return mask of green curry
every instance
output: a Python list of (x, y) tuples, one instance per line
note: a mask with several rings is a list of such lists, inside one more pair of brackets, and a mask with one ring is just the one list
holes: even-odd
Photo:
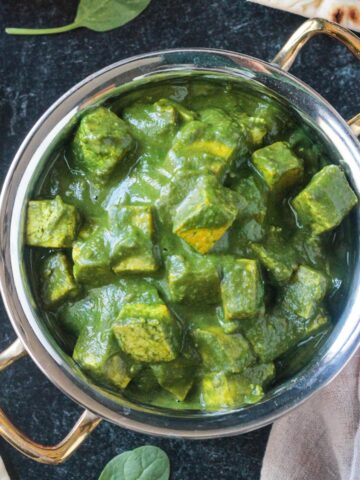
[(104, 387), (144, 403), (175, 408), (214, 410), (233, 408), (259, 401), (277, 378), (281, 378), (286, 362), (294, 369), (291, 351), (300, 356), (331, 330), (333, 305), (339, 302), (340, 285), (346, 285), (346, 259), (351, 247), (343, 220), (358, 201), (340, 167), (333, 165), (328, 149), (291, 109), (270, 96), (253, 94), (241, 84), (211, 80), (190, 79), (149, 86), (94, 107), (83, 114), (65, 146), (55, 154), (53, 165), (28, 208), (26, 240), (30, 248), (30, 260), (37, 283), (36, 295), (54, 331), (61, 332), (64, 347), (85, 374)]

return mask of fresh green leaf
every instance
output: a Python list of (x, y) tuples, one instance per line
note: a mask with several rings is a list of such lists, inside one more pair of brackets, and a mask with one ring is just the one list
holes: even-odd
[(137, 16), (147, 7), (151, 0), (81, 0), (78, 9), (75, 21), (77, 25), (89, 28), (93, 30), (101, 32), (113, 29), (126, 24)]
[(34, 35), (53, 34), (60, 33), (81, 27), (85, 27), (98, 32), (108, 31), (121, 26), (127, 23), (139, 15), (149, 4), (151, 0), (80, 0), (76, 16), (74, 22), (66, 26), (44, 29), (12, 28), (6, 28), (6, 33), (20, 35)]
[(133, 450), (125, 452), (117, 456), (108, 463), (98, 479), (100, 480), (168, 480), (170, 473), (170, 466), (168, 457), (164, 451), (157, 447), (147, 445)]

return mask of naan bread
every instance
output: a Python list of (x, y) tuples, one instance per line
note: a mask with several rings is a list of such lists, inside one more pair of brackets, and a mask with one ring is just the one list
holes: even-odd
[(10, 480), (10, 479), (6, 471), (5, 466), (0, 456), (0, 479), (3, 480)]
[(360, 31), (360, 0), (344, 0), (340, 1), (336, 0), (250, 0), (250, 1), (271, 7), (284, 10), (304, 16), (309, 17), (322, 17), (354, 30)]

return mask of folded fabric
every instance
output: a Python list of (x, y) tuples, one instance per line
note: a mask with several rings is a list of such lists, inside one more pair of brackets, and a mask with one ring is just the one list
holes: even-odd
[(360, 0), (344, 0), (340, 1), (336, 0), (247, 0), (257, 3), (265, 5), (270, 7), (284, 10), (304, 16), (309, 17), (321, 17), (332, 21), (354, 30), (360, 31)]
[(7, 473), (5, 466), (1, 457), (0, 458), (0, 480), (10, 480), (10, 478)]
[(359, 384), (360, 362), (360, 349), (355, 356), (335, 380), (294, 411), (273, 424), (264, 459), (261, 474), (261, 480), (360, 480), (360, 391)]

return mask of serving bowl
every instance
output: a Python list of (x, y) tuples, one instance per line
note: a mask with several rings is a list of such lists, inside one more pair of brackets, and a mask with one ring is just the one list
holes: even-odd
[(352, 213), (352, 230), (355, 246), (348, 291), (333, 331), (308, 364), (297, 374), (269, 391), (260, 403), (231, 411), (207, 412), (177, 411), (137, 404), (94, 385), (80, 373), (77, 367), (61, 349), (48, 329), (34, 298), (24, 262), (24, 225), (27, 202), (49, 165), (53, 152), (61, 144), (83, 110), (95, 104), (141, 86), (175, 78), (200, 76), (244, 82), (259, 94), (267, 92), (288, 103), (316, 132), (328, 146), (346, 172), (354, 190), (360, 197), (360, 145), (356, 137), (360, 132), (360, 114), (348, 123), (314, 90), (287, 72), (302, 46), (315, 34), (322, 33), (335, 37), (342, 42), (360, 59), (360, 39), (346, 29), (320, 19), (305, 21), (270, 63), (241, 54), (216, 49), (174, 49), (137, 56), (114, 64), (90, 76), (67, 92), (43, 115), (26, 137), (14, 159), (4, 184), (0, 202), (0, 239), (1, 253), (0, 276), (1, 290), (6, 309), (19, 339), (0, 355), (0, 371), (27, 353), (50, 380), (68, 396), (86, 409), (67, 437), (57, 445), (50, 447), (37, 444), (16, 429), (0, 408), (0, 434), (24, 454), (42, 463), (59, 463), (67, 459), (103, 418), (123, 427), (147, 434), (197, 439), (234, 435), (264, 426), (299, 405), (334, 378), (352, 356), (360, 342), (360, 261), (359, 254), (360, 222), (360, 206)]

